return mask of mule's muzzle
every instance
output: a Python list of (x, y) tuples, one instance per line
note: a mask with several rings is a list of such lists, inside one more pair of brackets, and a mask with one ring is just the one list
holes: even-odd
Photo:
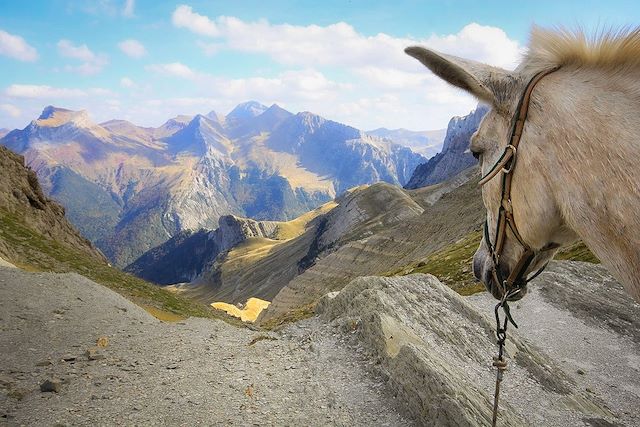
[[(494, 274), (494, 265), (489, 253), (482, 244), (475, 254), (473, 260), (473, 271), (476, 279), (484, 284), (486, 289), (498, 300), (503, 299), (503, 286), (499, 286), (496, 277), (499, 275)], [(510, 301), (516, 301), (521, 299), (527, 292), (527, 284), (524, 280), (513, 284), (512, 288), (518, 288), (521, 289), (506, 300)], [(508, 277), (511, 272), (501, 269), (499, 277)]]

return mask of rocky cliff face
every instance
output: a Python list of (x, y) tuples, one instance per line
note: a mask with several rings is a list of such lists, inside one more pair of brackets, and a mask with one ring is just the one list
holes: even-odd
[(350, 187), (380, 180), (400, 185), (406, 183), (414, 169), (424, 158), (407, 148), (365, 134), (353, 128), (326, 120), (310, 113), (293, 114), (275, 105), (268, 108), (252, 101), (240, 105), (225, 117), (214, 112), (193, 117), (178, 116), (158, 128), (142, 128), (121, 120), (113, 120), (99, 125), (92, 122), (88, 114), (49, 106), (24, 129), (12, 131), (0, 140), (0, 144), (22, 154), (41, 179), (45, 192), (67, 206), (70, 218), (116, 265), (125, 266), (145, 252), (183, 230), (214, 229), (221, 216), (232, 214), (260, 219), (287, 220), (313, 209)]
[(274, 238), (278, 227), (278, 223), (269, 221), (257, 221), (245, 218), (240, 218), (232, 215), (220, 216), (218, 229), (212, 230), (201, 230), (194, 232), (188, 230), (180, 232), (166, 242), (148, 251), (124, 269), (141, 278), (158, 284), (165, 285), (192, 281), (202, 273), (204, 269), (220, 255), (250, 238)]
[(450, 178), (477, 163), (476, 159), (468, 151), (471, 136), (477, 129), (482, 119), (488, 110), (486, 106), (480, 105), (468, 115), (463, 117), (453, 117), (449, 123), (441, 152), (417, 167), (405, 187), (410, 190), (438, 183)]
[(18, 231), (23, 227), (44, 237), (83, 252), (100, 263), (106, 263), (105, 257), (69, 223), (65, 217), (65, 210), (61, 205), (46, 197), (40, 186), (35, 172), (25, 166), (23, 157), (12, 152), (4, 147), (0, 146), (0, 256), (10, 261), (20, 264), (25, 262), (19, 243), (19, 239), (27, 239), (23, 231)]
[[(501, 390), (499, 425), (610, 425), (613, 421), (634, 424), (640, 415), (636, 406), (640, 396), (631, 391), (640, 380), (639, 373), (632, 360), (637, 360), (638, 347), (632, 342), (638, 323), (620, 322), (622, 312), (627, 319), (638, 318), (639, 308), (602, 267), (586, 263), (563, 262), (554, 264), (533, 283), (533, 293), (525, 297), (512, 313), (521, 328), (509, 330), (506, 351), (508, 364)], [(491, 425), (495, 373), (490, 367), (495, 351), (495, 324), (492, 318), (493, 298), (485, 294), (465, 298), (455, 293), (432, 276), (416, 274), (402, 277), (360, 277), (339, 292), (324, 297), (316, 308), (321, 316), (355, 337), (366, 348), (402, 404), (424, 425), (433, 426), (449, 425), (464, 426)], [(612, 342), (619, 356), (611, 360), (609, 346)], [(603, 308), (600, 298), (608, 294), (612, 300)]]

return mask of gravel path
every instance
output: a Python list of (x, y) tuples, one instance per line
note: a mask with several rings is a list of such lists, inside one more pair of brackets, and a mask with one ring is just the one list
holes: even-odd
[[(0, 424), (17, 425), (272, 425), (413, 425), (412, 421), (399, 413), (394, 398), (369, 367), (371, 363), (357, 346), (345, 342), (344, 336), (315, 318), (300, 322), (276, 333), (264, 333), (234, 327), (217, 320), (191, 319), (177, 323), (162, 323), (119, 295), (76, 274), (31, 273), (0, 267)], [(59, 388), (58, 392), (44, 392), (39, 388), (47, 379), (51, 388)]]

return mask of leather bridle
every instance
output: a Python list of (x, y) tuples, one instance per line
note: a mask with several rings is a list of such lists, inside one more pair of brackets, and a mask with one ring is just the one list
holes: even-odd
[[(484, 225), (484, 238), (493, 262), (493, 277), (501, 293), (501, 299), (506, 300), (512, 298), (521, 291), (523, 286), (537, 276), (546, 268), (547, 263), (529, 278), (524, 275), (538, 252), (548, 251), (557, 248), (559, 244), (551, 243), (536, 252), (531, 246), (526, 243), (518, 231), (514, 218), (511, 197), (513, 174), (516, 163), (518, 147), (521, 139), (529, 108), (532, 92), (539, 81), (544, 77), (555, 71), (559, 68), (555, 68), (537, 73), (529, 82), (520, 100), (513, 120), (510, 140), (503, 153), (494, 165), (479, 181), (479, 185), (483, 185), (502, 172), (502, 181), (501, 200), (496, 227), (496, 243), (491, 242), (487, 219)], [(520, 244), (525, 250), (507, 278), (504, 279), (498, 267), (504, 248), (507, 230), (507, 226)]]

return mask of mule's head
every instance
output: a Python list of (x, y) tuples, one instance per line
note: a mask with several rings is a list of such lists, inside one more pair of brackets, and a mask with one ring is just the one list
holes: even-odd
[[(549, 183), (544, 171), (545, 163), (544, 149), (545, 131), (545, 118), (541, 106), (546, 101), (542, 82), (536, 89), (530, 105), (528, 117), (517, 155), (517, 166), (513, 171), (511, 196), (514, 219), (521, 237), (536, 255), (523, 273), (523, 278), (542, 267), (557, 251), (547, 249), (562, 240), (567, 228), (563, 226), (560, 213), (548, 187)], [(516, 113), (519, 99), (531, 76), (519, 71), (512, 72), (476, 62), (438, 53), (421, 47), (409, 47), (405, 51), (447, 82), (468, 92), (491, 107), (471, 141), (470, 150), (479, 161), (483, 175), (489, 171), (504, 151), (509, 142), (513, 117)], [(492, 258), (486, 238), (495, 243), (498, 212), (500, 207), (502, 190), (501, 173), (493, 179), (484, 184), (482, 190), (483, 201), (487, 211), (487, 231), (473, 259), (473, 270), (475, 275), (496, 298), (502, 298), (502, 287), (497, 284), (498, 277), (507, 278), (516, 267), (526, 250), (508, 227), (497, 267)], [(518, 285), (522, 285), (522, 291), (511, 299), (519, 299), (526, 293), (524, 279)]]

